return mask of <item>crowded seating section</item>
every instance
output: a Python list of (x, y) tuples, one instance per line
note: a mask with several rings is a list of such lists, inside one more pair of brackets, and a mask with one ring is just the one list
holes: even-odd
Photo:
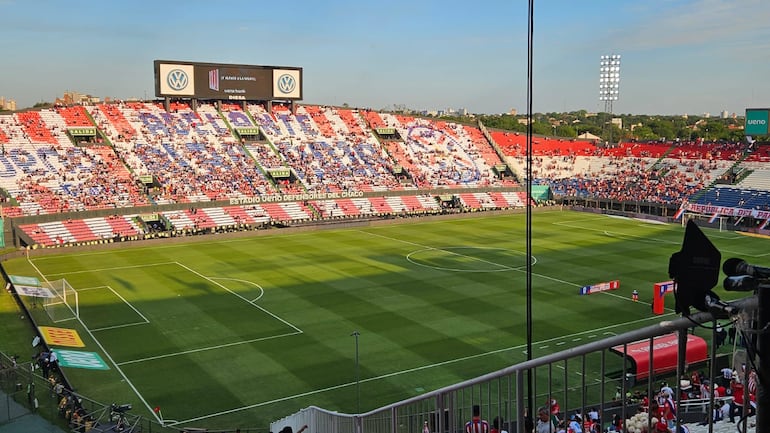
[[(191, 204), (189, 209), (160, 212), (164, 221), (180, 231), (325, 219), (440, 212), (445, 204), (425, 190), (474, 188), (488, 191), (455, 194), (457, 206), (466, 209), (503, 209), (525, 206), (524, 193), (494, 192), (495, 188), (519, 186), (514, 177), (500, 175), (499, 168), (506, 166), (523, 180), (526, 138), (522, 133), (491, 131), (492, 145), (478, 127), (405, 115), (336, 107), (299, 105), (293, 114), (287, 106), (275, 104), (270, 111), (263, 105), (200, 104), (194, 112), (187, 103), (173, 101), (167, 111), (160, 103), (124, 102), (86, 106), (59, 107), (0, 115), (0, 196), (3, 217), (62, 215), (55, 221), (19, 225), (37, 246), (50, 246), (139, 237), (148, 232), (139, 214), (130, 210), (154, 205)], [(693, 142), (625, 142), (610, 146), (586, 140), (536, 137), (533, 142), (533, 182), (548, 186), (556, 196), (597, 197), (625, 201), (677, 204), (687, 200), (723, 206), (754, 208), (767, 207), (770, 190), (770, 153), (766, 148), (753, 149), (741, 143)], [(336, 195), (316, 200), (286, 201), (247, 200), (284, 194)], [(735, 184), (716, 183), (740, 166), (749, 174)], [(73, 211), (116, 210), (110, 216), (76, 219)], [(250, 204), (201, 208), (200, 203), (218, 201), (241, 202)], [(78, 128), (96, 131), (96, 135), (84, 137)], [(260, 131), (257, 136), (239, 135), (240, 131)], [(378, 127), (394, 132), (380, 137)]]

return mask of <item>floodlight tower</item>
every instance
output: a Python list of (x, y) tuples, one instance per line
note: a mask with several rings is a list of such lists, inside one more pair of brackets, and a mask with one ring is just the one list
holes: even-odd
[(610, 55), (604, 55), (600, 56), (599, 95), (599, 99), (605, 103), (605, 112), (612, 113), (613, 101), (618, 100), (619, 94), (620, 72), (620, 60), (621, 56), (618, 54), (612, 54)]
[(604, 111), (609, 114), (609, 122), (610, 140), (611, 142), (613, 102), (618, 100), (619, 94), (620, 72), (620, 60), (621, 56), (618, 54), (611, 54), (609, 55), (600, 55), (600, 62), (599, 87), (599, 100), (604, 102), (605, 106)]

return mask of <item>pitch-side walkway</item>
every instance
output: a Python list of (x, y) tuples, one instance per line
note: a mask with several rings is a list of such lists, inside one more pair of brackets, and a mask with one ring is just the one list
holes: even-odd
[(3, 407), (0, 411), (0, 433), (66, 433), (65, 431), (37, 415), (29, 412), (28, 410), (11, 399), (4, 393), (0, 391), (0, 402), (3, 402)]

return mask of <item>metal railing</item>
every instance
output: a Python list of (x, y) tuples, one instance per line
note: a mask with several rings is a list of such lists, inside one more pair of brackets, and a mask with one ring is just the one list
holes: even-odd
[[(295, 432), (307, 424), (310, 432), (339, 433), (463, 433), (465, 423), (471, 419), (473, 406), (479, 406), (482, 417), (492, 423), (496, 421), (507, 431), (525, 433), (528, 400), (532, 398), (534, 406), (528, 413), (534, 415), (538, 406), (543, 406), (553, 398), (559, 402), (562, 418), (577, 413), (586, 414), (594, 410), (601, 414), (601, 427), (606, 427), (614, 416), (626, 420), (637, 412), (641, 395), (654, 396), (660, 389), (660, 378), (670, 380), (671, 388), (677, 389), (681, 377), (690, 369), (706, 370), (713, 384), (717, 371), (716, 326), (708, 326), (707, 340), (712, 343), (706, 360), (697, 365), (685, 365), (687, 334), (698, 325), (717, 321), (713, 314), (701, 312), (688, 317), (662, 321), (657, 324), (600, 340), (521, 363), (469, 380), (449, 386), (358, 415), (333, 412), (312, 406), (272, 423), (269, 431), (278, 432), (289, 426)], [(656, 350), (654, 339), (673, 332), (678, 336), (676, 369), (656, 372), (653, 355)], [(639, 373), (629, 366), (629, 344), (648, 341), (649, 369)], [(741, 313), (731, 319), (748, 324), (748, 315), (757, 310), (757, 297), (753, 296), (732, 303)], [(533, 376), (532, 397), (527, 394), (528, 374)], [(706, 419), (705, 413), (687, 413), (701, 421)], [(706, 409), (712, 408), (716, 401), (711, 397)], [(681, 391), (673, 397), (680, 403)], [(644, 377), (639, 383), (635, 380), (637, 376)], [(713, 426), (709, 420), (709, 432)]]

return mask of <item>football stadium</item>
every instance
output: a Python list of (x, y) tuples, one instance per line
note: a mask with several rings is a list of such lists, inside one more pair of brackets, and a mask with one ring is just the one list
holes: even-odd
[[(70, 389), (86, 414), (107, 425), (122, 406), (131, 428), (224, 431), (263, 431), (277, 419), (314, 406), (339, 415), (365, 413), (527, 361), (647, 327), (675, 317), (668, 262), (683, 242), (685, 221), (698, 221), (719, 251), (754, 262), (765, 257), (767, 212), (752, 208), (768, 199), (760, 185), (767, 148), (755, 153), (734, 143), (622, 143), (610, 149), (593, 142), (535, 137), (532, 149), (540, 162), (530, 198), (532, 239), (532, 336), (527, 339), (526, 191), (522, 184), (525, 136), (468, 125), (376, 111), (302, 104), (297, 100), (251, 102), (279, 92), (281, 77), (290, 76), (298, 99), (302, 96), (302, 69), (162, 62), (155, 63), (159, 101), (66, 106), (2, 116), (7, 203), (4, 207), (6, 242), (14, 248), (2, 265), (23, 320), (8, 320), (39, 335), (58, 360), (55, 380), (63, 382), (54, 399), (51, 385), (40, 383), (34, 395), (42, 411), (55, 412)], [(551, 396), (567, 406), (561, 416), (606, 401), (605, 415), (653, 378), (676, 378), (676, 360), (649, 373), (624, 359), (611, 351), (583, 354), (579, 367), (557, 364), (533, 370), (537, 404)], [(468, 417), (474, 402), (509, 423), (518, 419), (510, 383), (497, 378), (452, 395), (460, 417)], [(667, 179), (687, 179), (674, 190), (647, 182), (627, 183), (623, 200), (598, 191), (628, 171), (665, 164)], [(212, 79), (250, 75), (271, 85), (240, 103), (214, 99)], [(715, 360), (704, 346), (685, 357), (700, 371), (731, 365), (733, 348), (723, 344)], [(439, 424), (435, 408), (408, 408), (401, 432)], [(714, 181), (737, 164), (753, 170), (741, 186), (715, 186)], [(203, 95), (166, 96), (167, 85), (204, 85)], [(700, 342), (716, 345), (710, 329), (692, 330)], [(578, 179), (578, 174), (602, 166), (601, 176)], [(33, 371), (42, 378), (54, 372), (46, 365)], [(711, 169), (693, 172), (691, 166), (706, 161)], [(656, 193), (649, 201), (637, 202), (634, 197)], [(29, 395), (26, 382), (17, 393)]]
[[(525, 132), (488, 125), (480, 118), (451, 119), (412, 112), (305, 102), (307, 69), (303, 67), (156, 59), (151, 65), (154, 96), (139, 99), (64, 103), (0, 113), (0, 196), (3, 290), (0, 307), (0, 432), (45, 431), (36, 421), (72, 432), (366, 433), (619, 432), (644, 433), (762, 431), (768, 397), (764, 393), (769, 316), (762, 290), (770, 288), (770, 193), (770, 144), (766, 141), (770, 109), (747, 108), (736, 140), (697, 138), (686, 140), (567, 137), (534, 133), (530, 114)], [(602, 99), (612, 124), (613, 75)], [(619, 67), (619, 56), (601, 56), (601, 69)]]

